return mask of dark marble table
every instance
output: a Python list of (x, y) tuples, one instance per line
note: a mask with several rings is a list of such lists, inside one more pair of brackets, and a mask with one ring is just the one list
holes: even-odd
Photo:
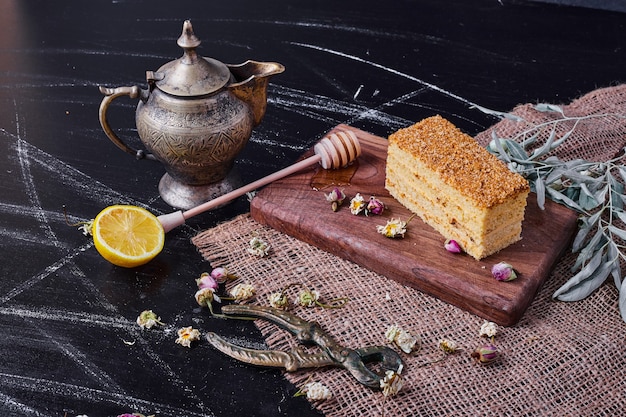
[[(472, 135), (497, 121), (471, 107), (475, 104), (502, 111), (524, 102), (567, 102), (591, 90), (626, 81), (626, 14), (614, 11), (565, 6), (535, 2), (484, 0), (418, 1), (231, 1), (218, 2), (146, 0), (80, 1), (0, 0), (0, 333), (0, 416), (114, 416), (131, 410), (161, 416), (313, 416), (318, 414), (277, 371), (255, 368), (231, 361), (202, 342), (189, 350), (174, 344), (176, 328), (188, 325), (218, 333), (252, 346), (264, 346), (254, 324), (213, 319), (194, 302), (195, 278), (209, 267), (189, 240), (197, 233), (249, 210), (245, 197), (226, 207), (191, 219), (188, 224), (169, 233), (164, 251), (147, 266), (129, 270), (112, 266), (97, 254), (90, 239), (66, 224), (62, 209), (66, 206), (70, 222), (91, 219), (107, 205), (118, 203), (142, 205), (158, 215), (172, 210), (159, 197), (157, 184), (164, 171), (158, 163), (136, 159), (118, 150), (105, 136), (98, 123), (99, 86), (145, 85), (145, 73), (181, 55), (176, 42), (184, 19), (191, 19), (202, 42), (200, 53), (231, 64), (250, 59), (279, 61), (287, 70), (270, 82), (267, 114), (235, 164), (246, 183), (289, 165), (334, 125), (345, 123), (382, 136), (433, 114), (441, 114)], [(133, 99), (118, 99), (109, 114), (121, 137), (137, 145)], [(141, 331), (134, 321), (143, 309), (154, 309), (168, 325), (157, 331)]]

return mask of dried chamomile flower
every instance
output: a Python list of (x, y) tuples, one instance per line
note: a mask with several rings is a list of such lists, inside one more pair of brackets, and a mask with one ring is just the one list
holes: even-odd
[(457, 343), (451, 340), (445, 339), (441, 339), (438, 344), (439, 348), (445, 353), (448, 354), (452, 354), (456, 353), (459, 349)]
[(332, 393), (329, 388), (320, 382), (312, 382), (306, 384), (304, 390), (306, 393), (308, 399), (313, 401), (317, 401), (328, 400), (332, 398)]
[(269, 295), (269, 303), (271, 307), (276, 308), (282, 310), (287, 310), (289, 307), (289, 302), (288, 298), (285, 294), (284, 292), (276, 292)]
[(408, 223), (398, 219), (392, 219), (387, 221), (385, 225), (377, 225), (377, 232), (389, 238), (403, 238), (407, 231), (406, 227)]
[(403, 386), (403, 381), (401, 376), (402, 366), (400, 366), (397, 372), (392, 370), (386, 370), (384, 378), (380, 380), (380, 387), (385, 397), (397, 395)]
[(144, 310), (137, 318), (136, 323), (143, 329), (149, 329), (157, 325), (164, 325), (160, 318), (151, 310)]
[(454, 253), (461, 253), (462, 251), (461, 247), (460, 246), (456, 241), (452, 239), (447, 239), (444, 244), (444, 248), (449, 252)]
[(419, 346), (419, 339), (411, 335), (410, 333), (395, 325), (391, 325), (387, 330), (385, 336), (389, 341), (394, 343), (404, 352), (408, 354), (420, 347)]
[(230, 294), (234, 300), (239, 302), (248, 300), (254, 297), (256, 291), (253, 285), (240, 283), (238, 284), (230, 290)]
[(350, 210), (353, 215), (357, 215), (364, 211), (366, 209), (366, 205), (365, 201), (363, 197), (360, 193), (358, 193), (351, 199), (350, 204)]
[(93, 224), (94, 220), (92, 220), (85, 222), (81, 222), (78, 227), (79, 230), (86, 236), (91, 236), (92, 234)]
[(497, 332), (497, 325), (492, 322), (486, 321), (480, 326), (479, 336), (484, 336), (490, 338), (492, 338), (496, 336)]
[(258, 257), (264, 257), (268, 255), (271, 248), (270, 244), (258, 237), (254, 237), (250, 240), (249, 245), (248, 252)]
[(478, 363), (483, 364), (487, 364), (492, 362), (497, 359), (498, 351), (497, 347), (492, 344), (487, 344), (477, 348), (471, 353), (471, 357), (477, 360)]
[(497, 280), (506, 282), (511, 281), (517, 278), (517, 275), (513, 267), (509, 264), (505, 262), (500, 262), (493, 266), (491, 272), (493, 277)]
[(191, 342), (199, 340), (200, 336), (199, 330), (195, 329), (191, 326), (185, 327), (179, 329), (177, 333), (178, 337), (175, 342), (176, 343), (181, 345), (184, 347), (190, 347)]
[(336, 187), (330, 192), (330, 193), (326, 195), (326, 200), (331, 203), (331, 208), (333, 212), (336, 212), (339, 208), (343, 202), (346, 197), (345, 193), (340, 189)]
[(298, 304), (304, 307), (313, 307), (318, 303), (319, 297), (319, 293), (315, 290), (303, 289), (298, 296)]
[(203, 307), (210, 307), (213, 301), (221, 302), (220, 297), (216, 294), (214, 290), (210, 288), (202, 288), (197, 291), (194, 296), (198, 304)]

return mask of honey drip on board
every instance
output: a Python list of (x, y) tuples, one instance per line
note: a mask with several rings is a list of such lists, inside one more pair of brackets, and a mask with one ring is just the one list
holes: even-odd
[(320, 166), (317, 167), (315, 172), (311, 179), (310, 186), (315, 190), (323, 190), (330, 187), (336, 187), (349, 186), (352, 178), (357, 170), (359, 165), (358, 160), (356, 160), (344, 168), (336, 169), (324, 169)]

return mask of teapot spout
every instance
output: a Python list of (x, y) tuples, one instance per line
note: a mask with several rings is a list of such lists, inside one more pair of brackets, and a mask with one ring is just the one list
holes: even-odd
[(235, 79), (233, 83), (228, 86), (228, 89), (240, 99), (247, 103), (253, 111), (255, 126), (260, 123), (265, 113), (267, 105), (267, 88), (270, 76), (282, 73), (285, 69), (284, 65), (274, 62), (260, 62), (249, 60), (241, 64), (233, 65), (227, 65)]

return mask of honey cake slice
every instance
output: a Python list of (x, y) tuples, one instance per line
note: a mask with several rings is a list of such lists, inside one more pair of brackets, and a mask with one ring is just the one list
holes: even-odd
[(385, 186), (391, 195), (447, 239), (454, 239), (466, 253), (479, 260), (500, 250), (521, 239), (522, 224), (529, 188), (528, 182), (520, 175), (509, 170), (504, 163), (481, 146), (470, 136), (462, 132), (450, 122), (440, 116), (432, 116), (407, 128), (401, 129), (389, 136)]

